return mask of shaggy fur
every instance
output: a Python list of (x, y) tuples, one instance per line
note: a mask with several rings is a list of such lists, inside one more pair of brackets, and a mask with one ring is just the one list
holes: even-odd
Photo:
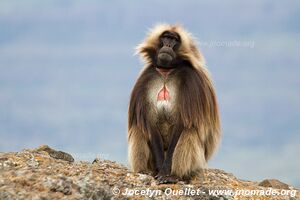
[[(184, 30), (181, 26), (162, 24), (155, 27), (149, 33), (144, 41), (137, 48), (137, 52), (142, 58), (146, 64), (139, 77), (133, 89), (131, 96), (128, 115), (128, 123), (129, 163), (134, 172), (154, 172), (154, 162), (151, 148), (149, 143), (154, 131), (161, 135), (163, 144), (167, 147), (170, 143), (170, 138), (172, 134), (172, 130), (179, 125), (184, 127), (174, 151), (172, 161), (171, 174), (182, 178), (189, 177), (206, 166), (207, 161), (212, 155), (216, 149), (220, 139), (220, 125), (219, 114), (216, 96), (211, 77), (206, 68), (204, 58), (197, 48), (195, 41), (190, 33)], [(151, 94), (157, 92), (157, 89), (163, 84), (159, 74), (155, 69), (156, 64), (154, 62), (158, 48), (159, 36), (166, 31), (170, 31), (178, 33), (181, 40), (181, 44), (176, 54), (184, 61), (182, 65), (174, 70), (169, 76), (165, 84), (170, 89), (170, 93), (173, 97), (166, 109), (162, 111), (159, 106), (155, 104)]]

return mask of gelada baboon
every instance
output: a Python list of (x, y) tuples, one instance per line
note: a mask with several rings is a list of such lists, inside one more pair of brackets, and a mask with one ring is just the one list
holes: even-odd
[(129, 163), (134, 172), (153, 173), (160, 183), (173, 183), (179, 180), (184, 180), (189, 179), (206, 166), (207, 160), (211, 157), (217, 146), (220, 139), (220, 122), (217, 101), (214, 87), (210, 75), (205, 67), (204, 58), (198, 50), (192, 36), (180, 26), (163, 24), (155, 27), (150, 32), (144, 41), (137, 48), (137, 52), (145, 61), (146, 65), (140, 74), (132, 91), (129, 107), (128, 122)]

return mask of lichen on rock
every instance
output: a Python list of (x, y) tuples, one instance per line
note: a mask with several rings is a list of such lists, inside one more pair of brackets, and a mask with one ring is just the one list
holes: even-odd
[(51, 148), (47, 145), (43, 145), (41, 146), (35, 150), (38, 151), (43, 151), (47, 152), (50, 156), (56, 159), (60, 159), (71, 162), (74, 162), (74, 158), (72, 157), (73, 156), (67, 153), (62, 151), (58, 151)]
[[(76, 161), (75, 163), (73, 158), (70, 154), (52, 149), (45, 145), (33, 150), (28, 149), (18, 152), (0, 153), (0, 199), (6, 200), (15, 199), (102, 199), (238, 199), (252, 199), (252, 196), (236, 196), (223, 194), (215, 195), (209, 194), (209, 190), (230, 190), (234, 191), (244, 189), (266, 191), (271, 188), (282, 189), (288, 189), (297, 191), (296, 197), (282, 196), (254, 197), (257, 199), (299, 199), (299, 191), (292, 187), (276, 180), (267, 180), (260, 183), (258, 182), (239, 180), (234, 175), (218, 169), (207, 169), (203, 170), (203, 176), (194, 178), (191, 182), (187, 183), (181, 181), (176, 184), (158, 184), (156, 180), (150, 175), (137, 173), (133, 173), (125, 166), (109, 160), (96, 159), (92, 162)], [(187, 191), (201, 191), (196, 196)], [(182, 190), (187, 193), (181, 195)]]

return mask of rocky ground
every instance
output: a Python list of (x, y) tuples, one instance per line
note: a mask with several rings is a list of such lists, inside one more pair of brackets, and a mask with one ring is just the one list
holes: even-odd
[[(240, 180), (231, 174), (217, 169), (207, 169), (203, 171), (203, 176), (194, 179), (189, 183), (180, 182), (176, 184), (158, 184), (152, 176), (148, 175), (130, 172), (130, 170), (124, 166), (112, 161), (97, 159), (92, 162), (75, 161), (71, 155), (61, 151), (57, 151), (47, 146), (43, 146), (32, 150), (24, 150), (20, 152), (0, 153), (0, 199), (37, 199), (35, 200), (65, 199), (170, 199), (259, 199), (263, 200), (268, 199), (300, 199), (299, 191), (292, 187), (277, 180), (266, 180), (259, 182)], [(289, 195), (272, 195), (271, 192), (290, 192)], [(219, 194), (208, 194), (214, 190), (218, 190)], [(244, 194), (239, 194), (233, 195), (233, 193), (243, 190)], [(258, 192), (250, 196), (250, 190)]]

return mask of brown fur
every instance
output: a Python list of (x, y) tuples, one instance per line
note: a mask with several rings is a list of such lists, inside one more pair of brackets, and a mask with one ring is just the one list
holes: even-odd
[[(172, 161), (171, 174), (181, 177), (187, 177), (200, 170), (206, 166), (206, 162), (212, 155), (216, 149), (220, 139), (220, 124), (218, 107), (215, 92), (211, 78), (205, 66), (205, 62), (203, 57), (196, 47), (195, 42), (192, 36), (180, 26), (163, 24), (155, 27), (148, 35), (144, 41), (137, 48), (137, 53), (141, 55), (146, 64), (137, 81), (132, 92), (129, 108), (128, 119), (129, 162), (134, 172), (149, 172), (153, 171), (153, 159), (149, 145), (149, 141), (151, 137), (151, 127), (156, 127), (162, 136), (164, 145), (168, 146), (172, 127), (178, 124), (182, 124), (184, 129), (175, 148)], [(160, 83), (159, 75), (155, 69), (153, 61), (157, 51), (158, 46), (159, 36), (166, 30), (178, 33), (181, 39), (181, 45), (177, 52), (178, 56), (187, 62), (190, 67), (180, 68), (171, 73), (167, 83), (170, 88), (174, 87), (173, 94), (174, 104), (172, 104), (170, 110), (162, 114), (148, 97), (155, 85)]]

